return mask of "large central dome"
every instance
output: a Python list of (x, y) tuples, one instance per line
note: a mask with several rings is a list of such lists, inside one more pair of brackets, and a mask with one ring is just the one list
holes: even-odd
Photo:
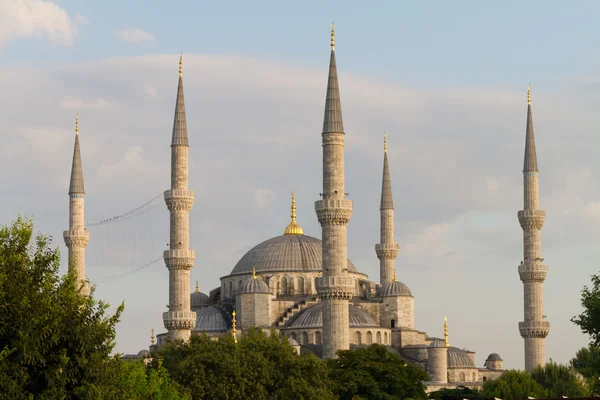
[[(322, 240), (313, 237), (301, 234), (285, 234), (267, 240), (257, 245), (247, 252), (238, 262), (232, 270), (230, 275), (252, 273), (252, 268), (256, 267), (256, 273), (275, 272), (289, 272), (293, 271), (304, 272), (318, 272), (322, 271)], [(348, 268), (350, 272), (357, 272), (356, 268), (348, 258)]]

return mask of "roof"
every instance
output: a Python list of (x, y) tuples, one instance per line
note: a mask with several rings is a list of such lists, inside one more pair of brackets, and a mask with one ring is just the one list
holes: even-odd
[(491, 353), (487, 358), (486, 361), (503, 361), (499, 355), (500, 354), (495, 353)]
[(384, 284), (381, 288), (380, 293), (382, 297), (403, 296), (412, 296), (411, 292), (407, 285), (399, 281), (392, 281)]
[(534, 132), (532, 117), (531, 104), (528, 104), (527, 117), (526, 135), (526, 139), (524, 161), (524, 167), (523, 171), (538, 171), (538, 167), (536, 151)]
[(448, 359), (448, 368), (475, 368), (474, 362), (464, 350), (455, 347), (449, 346), (447, 355)]
[(175, 111), (173, 129), (171, 146), (188, 146), (188, 139), (186, 118), (183, 86), (182, 77), (180, 74), (179, 79)]
[(75, 139), (70, 182), (69, 190), (69, 194), (85, 194), (84, 187), (82, 167), (81, 157), (80, 153), (79, 136), (80, 135), (76, 134)]
[[(289, 272), (293, 271), (302, 272), (318, 272), (322, 271), (322, 240), (306, 235), (282, 235), (267, 240), (257, 245), (251, 249), (240, 259), (229, 275), (252, 273), (253, 266), (258, 274), (263, 273)], [(349, 259), (348, 262), (348, 268), (350, 272), (357, 272), (356, 268)]]
[(382, 188), (380, 210), (388, 209), (394, 209), (391, 182), (388, 161), (387, 150), (384, 153), (383, 175), (382, 182)]
[[(322, 328), (323, 324), (322, 319), (322, 302), (306, 309), (295, 316), (288, 324), (287, 328), (295, 329), (308, 328)], [(349, 328), (362, 328), (369, 327), (380, 328), (380, 326), (368, 312), (357, 307), (349, 303)]]
[(193, 308), (205, 307), (209, 305), (209, 299), (208, 295), (198, 291), (190, 293), (190, 307)]
[(243, 283), (241, 288), (239, 294), (254, 293), (270, 293), (270, 290), (267, 284), (263, 280), (263, 279), (255, 275), (254, 275)]
[(433, 340), (428, 347), (429, 348), (446, 348), (445, 342), (442, 340)]
[(330, 59), (329, 72), (325, 107), (323, 129), (323, 133), (344, 133), (341, 105), (337, 73), (335, 52), (332, 48)]
[(196, 311), (196, 326), (194, 331), (207, 332), (226, 332), (229, 328), (229, 323), (227, 318), (224, 312), (220, 309), (215, 306), (210, 306)]

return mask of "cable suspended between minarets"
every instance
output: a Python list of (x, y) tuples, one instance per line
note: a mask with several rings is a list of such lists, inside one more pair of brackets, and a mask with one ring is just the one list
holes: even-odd
[(167, 306), (169, 311), (163, 313), (163, 321), (171, 340), (189, 340), (196, 318), (196, 314), (190, 310), (190, 272), (193, 267), (196, 253), (190, 249), (190, 237), (189, 214), (194, 202), (194, 192), (188, 188), (188, 159), (189, 149), (182, 76), (182, 55), (179, 62), (179, 79), (171, 145), (171, 189), (164, 192), (165, 201), (170, 213), (170, 235), (169, 250), (164, 251), (164, 260), (169, 272), (169, 302)]
[(322, 303), (323, 315), (323, 358), (335, 358), (337, 351), (349, 349), (349, 301), (354, 294), (354, 280), (348, 275), (347, 242), (347, 225), (352, 214), (352, 201), (346, 199), (344, 176), (344, 132), (336, 64), (334, 24), (331, 28), (331, 52), (322, 137), (323, 157), (323, 186), (322, 199), (315, 202), (315, 209), (322, 228), (322, 277), (317, 278), (316, 283), (317, 291)]
[(89, 285), (85, 277), (85, 249), (89, 240), (89, 231), (85, 230), (84, 213), (84, 197), (85, 193), (79, 139), (79, 119), (77, 114), (75, 128), (75, 140), (69, 189), (69, 229), (63, 232), (63, 237), (68, 250), (68, 258), (69, 268), (73, 268), (75, 272), (78, 288), (81, 294), (85, 296), (89, 295)]
[(380, 212), (380, 243), (375, 245), (376, 254), (380, 261), (380, 283), (382, 286), (386, 283), (391, 282), (395, 272), (395, 260), (397, 257), (399, 249), (399, 245), (394, 242), (394, 207), (390, 174), (388, 162), (387, 141), (387, 134), (384, 134), (384, 150), (383, 173)]
[(538, 167), (531, 107), (531, 91), (528, 87), (527, 101), (528, 101), (523, 177), (524, 193), (524, 209), (518, 212), (518, 218), (523, 231), (523, 260), (518, 268), (520, 278), (524, 286), (524, 321), (519, 323), (519, 332), (524, 339), (525, 355), (525, 369), (530, 372), (537, 367), (545, 364), (544, 341), (550, 330), (550, 323), (545, 320), (543, 298), (543, 283), (546, 277), (547, 269), (541, 254), (541, 239), (540, 235), (546, 216), (545, 211), (539, 209)]

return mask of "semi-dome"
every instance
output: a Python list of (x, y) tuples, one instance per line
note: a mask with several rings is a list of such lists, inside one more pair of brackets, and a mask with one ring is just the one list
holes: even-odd
[(195, 331), (208, 332), (226, 332), (229, 328), (229, 324), (227, 318), (225, 314), (222, 310), (215, 306), (209, 306), (211, 307), (204, 308), (196, 312), (196, 324)]
[(495, 353), (491, 353), (487, 358), (486, 361), (503, 361), (499, 355), (500, 354)]
[(454, 347), (448, 347), (448, 368), (475, 368), (474, 362), (464, 350)]
[(435, 339), (437, 340), (433, 340), (428, 347), (429, 348), (445, 348), (446, 346), (445, 342), (443, 340)]
[(209, 306), (209, 296), (199, 291), (198, 281), (196, 281), (196, 288), (195, 292), (191, 293), (190, 296), (190, 306), (192, 309), (205, 307)]
[[(232, 270), (230, 275), (242, 274), (250, 274), (254, 266), (257, 273), (278, 272), (322, 272), (322, 240), (313, 237), (301, 234), (285, 234), (267, 240), (257, 245), (247, 252), (238, 262)], [(356, 268), (348, 258), (348, 271), (356, 273)]]
[(270, 290), (267, 284), (263, 280), (262, 278), (257, 276), (254, 268), (253, 267), (252, 277), (245, 281), (241, 286), (239, 294), (256, 293), (270, 293)]
[[(322, 303), (317, 304), (299, 313), (296, 317), (292, 319), (287, 328), (295, 329), (314, 328), (322, 328), (323, 324), (322, 319)], [(349, 326), (352, 328), (379, 327), (379, 325), (375, 320), (368, 312), (350, 304), (349, 307), (349, 318), (350, 322)]]
[(403, 296), (412, 296), (411, 292), (407, 285), (399, 281), (395, 280), (394, 276), (394, 281), (388, 282), (383, 285), (380, 292), (382, 297)]

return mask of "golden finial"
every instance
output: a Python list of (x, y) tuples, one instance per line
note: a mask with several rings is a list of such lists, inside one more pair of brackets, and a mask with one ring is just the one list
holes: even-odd
[(384, 133), (384, 153), (387, 153), (387, 135), (388, 134)]
[(182, 52), (181, 52), (179, 64), (179, 75), (181, 78), (182, 74)]
[(394, 267), (393, 280), (393, 282), (397, 282), (397, 280), (396, 271)]
[(238, 344), (237, 343), (237, 337), (236, 332), (237, 334), (236, 323), (236, 312), (237, 311), (233, 310), (232, 315), (232, 335), (234, 339), (234, 343)]
[(528, 105), (532, 104), (531, 103), (531, 88), (530, 84), (528, 84), (528, 88), (527, 97)]
[(256, 270), (255, 266), (253, 266), (252, 271), (252, 278), (255, 279), (257, 278), (256, 274)]
[(451, 346), (449, 345), (448, 336), (448, 329), (447, 318), (445, 315), (444, 320), (444, 338), (445, 346), (447, 347)]
[(199, 285), (198, 281), (196, 281), (196, 285), (195, 290), (196, 293), (200, 292), (199, 289)]
[(335, 31), (334, 33), (335, 26), (333, 22), (331, 24), (331, 42), (330, 40), (331, 45), (331, 49), (334, 50), (335, 46)]
[(76, 123), (75, 132), (77, 136), (79, 132), (79, 123), (78, 114), (76, 114)]
[(151, 345), (154, 345), (155, 343), (155, 339), (154, 330), (152, 327), (151, 332)]
[(296, 219), (296, 209), (295, 192), (292, 192), (291, 216), (291, 222), (286, 228), (284, 232), (285, 235), (293, 234), (296, 235), (303, 235), (303, 231), (301, 227), (297, 224)]

